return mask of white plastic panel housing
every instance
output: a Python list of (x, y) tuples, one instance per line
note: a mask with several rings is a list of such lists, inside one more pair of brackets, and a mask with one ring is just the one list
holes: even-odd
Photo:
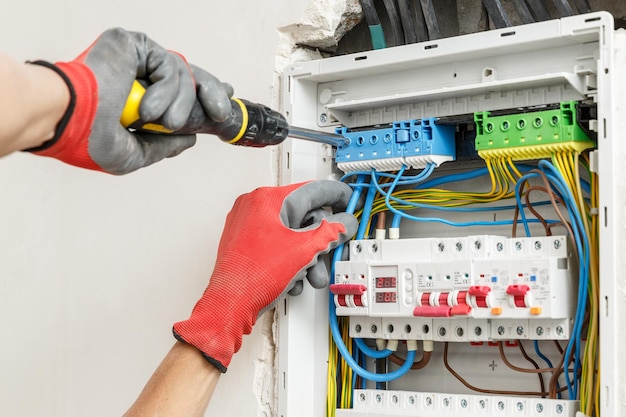
[[(623, 217), (626, 204), (626, 179), (622, 168), (626, 155), (626, 56), (626, 33), (613, 30), (613, 17), (606, 13), (594, 13), (530, 25), (315, 61), (292, 64), (285, 71), (283, 79), (283, 110), (292, 125), (332, 132), (336, 126), (361, 127), (404, 119), (464, 115), (479, 111), (543, 105), (568, 100), (586, 100), (597, 104), (597, 119), (590, 124), (598, 133), (597, 169), (599, 174), (600, 201), (597, 209), (600, 227), (600, 257), (601, 409), (604, 416), (626, 415), (626, 361), (619, 348), (626, 340), (626, 329), (621, 323), (626, 315), (626, 282), (618, 278), (626, 268), (626, 231)], [(327, 317), (328, 294), (306, 288), (304, 294), (279, 313), (278, 373), (291, 383), (279, 383), (279, 417), (324, 417), (325, 362), (328, 331), (322, 323)], [(283, 148), (281, 178), (283, 183), (335, 176), (331, 147), (287, 140)], [(377, 332), (388, 331), (391, 324), (398, 339), (425, 339), (424, 325), (433, 331), (433, 318), (415, 318), (417, 325), (405, 328), (403, 318), (393, 316), (377, 317), (355, 316), (351, 318), (351, 331), (359, 324), (366, 339), (379, 337), (370, 326), (375, 323)], [(549, 318), (529, 321), (527, 327), (528, 339), (553, 338), (559, 323)], [(470, 339), (476, 326), (490, 334), (495, 330), (487, 319), (472, 319), (471, 325), (461, 319), (448, 320), (448, 334), (461, 327)], [(338, 410), (338, 416), (387, 416), (384, 411), (358, 411)], [(491, 231), (473, 229), (466, 235), (487, 234)], [(460, 395), (464, 391), (449, 384), (450, 391)], [(514, 320), (506, 329), (517, 330)], [(491, 368), (480, 378), (491, 376)], [(560, 325), (569, 325), (566, 318)]]

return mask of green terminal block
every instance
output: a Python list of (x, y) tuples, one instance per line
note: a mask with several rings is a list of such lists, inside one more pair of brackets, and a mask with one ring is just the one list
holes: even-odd
[(556, 152), (582, 152), (583, 150), (596, 147), (596, 145), (579, 125), (576, 118), (576, 101), (560, 103), (560, 108), (556, 109), (499, 116), (491, 116), (490, 112), (478, 112), (474, 114), (474, 120), (476, 124), (476, 134), (475, 147), (479, 155), (484, 159), (504, 157), (510, 157), (514, 160), (528, 160), (549, 158)]

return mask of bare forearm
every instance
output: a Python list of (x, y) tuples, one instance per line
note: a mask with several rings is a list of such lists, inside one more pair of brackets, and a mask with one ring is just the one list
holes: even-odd
[(203, 416), (221, 373), (204, 359), (197, 349), (178, 341), (164, 359), (153, 375), (136, 401), (126, 413), (125, 417), (164, 416), (173, 417), (199, 417)]
[(0, 132), (0, 156), (19, 150), (38, 146), (54, 136), (55, 128), (65, 112), (69, 103), (70, 95), (66, 84), (55, 72), (45, 67), (20, 63), (5, 55), (0, 54), (0, 82), (3, 91), (0, 97), (0, 118), (2, 122), (2, 128)]

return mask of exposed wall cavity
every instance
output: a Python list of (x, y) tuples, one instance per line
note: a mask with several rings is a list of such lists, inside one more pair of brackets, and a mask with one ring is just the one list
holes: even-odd
[(276, 69), (280, 73), (284, 67), (291, 62), (321, 58), (324, 52), (334, 52), (341, 38), (362, 20), (362, 10), (359, 0), (314, 0), (309, 3), (300, 22), (277, 29), (280, 37), (277, 53)]
[(362, 10), (359, 0), (317, 0), (309, 3), (300, 22), (277, 29), (284, 40), (295, 46), (324, 51), (333, 51), (337, 46), (340, 39), (362, 20)]

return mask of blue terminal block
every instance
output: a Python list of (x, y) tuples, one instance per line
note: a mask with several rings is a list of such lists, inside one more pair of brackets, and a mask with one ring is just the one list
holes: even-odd
[(349, 139), (349, 144), (338, 148), (336, 154), (336, 161), (338, 168), (345, 172), (362, 171), (367, 171), (373, 168), (379, 171), (394, 171), (400, 169), (403, 165), (417, 169), (424, 168), (429, 164), (433, 163), (437, 166), (446, 161), (452, 161), (456, 159), (455, 138), (455, 127), (447, 125), (436, 125), (436, 118), (392, 122), (389, 126), (365, 130), (353, 130), (344, 127), (336, 130), (337, 133)]

